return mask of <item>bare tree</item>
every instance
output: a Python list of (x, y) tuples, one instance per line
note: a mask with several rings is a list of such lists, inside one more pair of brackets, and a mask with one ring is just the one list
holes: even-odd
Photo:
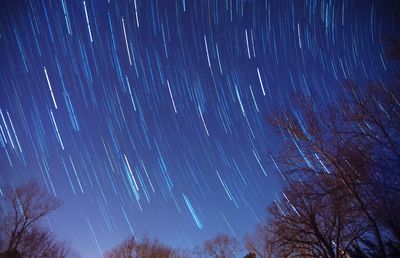
[(7, 212), (2, 218), (0, 234), (2, 241), (2, 250), (1, 257), (66, 257), (69, 249), (65, 243), (56, 241), (50, 232), (45, 229), (41, 228), (39, 224), (40, 220), (51, 212), (55, 210), (61, 205), (61, 201), (40, 188), (37, 183), (32, 181), (28, 183), (17, 187), (5, 187), (4, 193), (5, 205)]
[(205, 255), (204, 251), (202, 247), (198, 245), (196, 245), (193, 249), (191, 253), (191, 257), (200, 258), (204, 257)]
[(224, 234), (218, 234), (215, 238), (208, 240), (205, 241), (203, 245), (203, 249), (206, 256), (210, 257), (219, 258), (227, 258), (234, 257), (238, 256), (236, 254), (238, 246), (238, 241), (228, 235)]
[(372, 194), (373, 206), (372, 216), (378, 218), (378, 224), (383, 224), (384, 227), (389, 230), (398, 242), (400, 242), (400, 204), (399, 200), (400, 196), (400, 94), (399, 90), (392, 90), (377, 86), (371, 87), (363, 92), (358, 88), (352, 85), (348, 103), (344, 107), (344, 122), (353, 124), (357, 129), (338, 130), (339, 133), (355, 142), (362, 142), (369, 147), (369, 151), (365, 155), (370, 173), (367, 174), (363, 181), (370, 186)]
[(272, 226), (267, 223), (257, 225), (255, 232), (252, 234), (246, 235), (244, 239), (246, 249), (250, 254), (254, 254), (258, 257), (263, 258), (272, 258), (274, 253), (275, 247), (276, 242), (274, 240), (275, 236), (272, 230)]
[(245, 258), (256, 258), (257, 256), (255, 253), (251, 252), (250, 252), (243, 257)]
[(54, 237), (48, 230), (36, 227), (30, 229), (28, 233), (24, 237), (20, 246), (18, 250), (22, 257), (43, 258), (61, 258), (66, 257), (70, 254), (70, 250), (68, 246), (65, 242), (56, 241)]
[[(319, 182), (330, 182), (316, 192), (323, 190), (316, 202), (327, 203), (320, 201), (327, 196), (337, 202), (344, 198), (351, 206), (345, 207), (346, 217), (350, 210), (359, 211), (359, 216), (367, 224), (369, 231), (374, 237), (374, 242), (380, 257), (386, 257), (385, 239), (389, 237), (383, 229), (389, 229), (395, 237), (398, 231), (399, 219), (398, 215), (390, 216), (390, 205), (397, 210), (399, 206), (400, 162), (400, 136), (399, 132), (400, 124), (400, 114), (399, 95), (397, 91), (387, 89), (382, 86), (373, 86), (367, 90), (361, 90), (354, 85), (350, 85), (345, 91), (345, 97), (336, 105), (325, 108), (317, 107), (317, 103), (311, 98), (300, 98), (296, 105), (282, 110), (269, 117), (268, 121), (276, 133), (283, 136), (285, 144), (281, 152), (273, 158), (283, 172), (282, 175), (292, 188), (295, 184), (306, 185), (309, 190)], [(306, 201), (298, 207), (307, 207), (311, 201)], [(293, 202), (289, 197), (285, 199), (287, 203)], [(338, 208), (329, 204), (327, 207)]]
[(105, 256), (107, 258), (159, 258), (182, 258), (189, 257), (185, 252), (185, 251), (174, 249), (162, 244), (157, 240), (149, 240), (149, 238), (145, 237), (140, 241), (136, 241), (134, 237), (129, 237), (120, 244), (115, 247), (106, 253)]
[(271, 226), (271, 230), (274, 234), (274, 239), (276, 247), (275, 254), (279, 257), (294, 257), (298, 256), (325, 257), (337, 258), (346, 256), (349, 250), (355, 242), (358, 239), (366, 232), (367, 228), (363, 220), (359, 218), (360, 212), (353, 207), (346, 193), (339, 191), (324, 192), (326, 188), (332, 189), (332, 181), (325, 178), (321, 178), (321, 182), (316, 181), (311, 184), (306, 182), (294, 182), (287, 185), (284, 190), (282, 201), (274, 203), (270, 208), (270, 212), (272, 216)]
[(135, 238), (132, 236), (123, 241), (122, 243), (116, 246), (106, 253), (105, 257), (110, 258), (129, 258), (134, 257), (133, 255), (137, 247), (137, 244)]

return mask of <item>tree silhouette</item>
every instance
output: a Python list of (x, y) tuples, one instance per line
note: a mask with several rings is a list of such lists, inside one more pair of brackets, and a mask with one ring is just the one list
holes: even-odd
[(249, 253), (248, 254), (243, 257), (245, 258), (255, 258), (258, 256), (254, 253), (251, 252)]
[(228, 235), (224, 234), (218, 234), (215, 238), (208, 240), (205, 241), (203, 245), (203, 249), (206, 256), (217, 258), (224, 258), (237, 257), (236, 253), (238, 246), (238, 241)]
[[(312, 97), (300, 97), (296, 104), (272, 115), (267, 119), (277, 135), (282, 135), (286, 142), (280, 153), (273, 158), (278, 165), (287, 184), (283, 200), (272, 205), (270, 210), (275, 219), (276, 233), (283, 234), (278, 240), (283, 247), (296, 242), (303, 248), (311, 248), (305, 253), (327, 257), (339, 257), (341, 253), (345, 254), (354, 241), (367, 238), (375, 247), (377, 254), (381, 257), (387, 257), (385, 245), (388, 239), (399, 242), (399, 212), (392, 213), (399, 210), (400, 185), (400, 98), (398, 90), (373, 85), (366, 89), (361, 89), (355, 85), (349, 84), (345, 90), (345, 94), (338, 104), (324, 109)], [(282, 233), (282, 229), (294, 228), (300, 225), (306, 226), (290, 237), (290, 230)], [(297, 240), (298, 233), (303, 233)], [(319, 250), (313, 250), (317, 245)]]
[(129, 237), (120, 244), (115, 247), (108, 252), (107, 253), (105, 256), (105, 257), (110, 258), (128, 258), (133, 257), (133, 255), (137, 246), (136, 239), (135, 241), (134, 237)]
[(249, 234), (244, 237), (244, 243), (246, 248), (249, 253), (248, 255), (253, 254), (261, 258), (272, 258), (275, 247), (276, 241), (274, 241), (275, 236), (270, 225), (266, 223), (258, 225), (254, 233), (253, 234)]
[(1, 219), (0, 237), (2, 241), (0, 257), (66, 257), (69, 250), (65, 243), (56, 241), (50, 232), (39, 225), (40, 220), (51, 212), (57, 209), (61, 205), (61, 201), (40, 188), (36, 182), (32, 181), (17, 187), (5, 187), (4, 192), (4, 198), (6, 207), (8, 211)]
[(331, 187), (330, 180), (321, 182), (315, 182), (311, 184), (307, 182), (302, 183), (294, 182), (289, 184), (284, 190), (284, 200), (273, 204), (269, 209), (273, 219), (272, 224), (272, 231), (275, 237), (274, 241), (278, 244), (279, 248), (278, 257), (287, 257), (294, 254), (298, 254), (316, 257), (342, 257), (347, 254), (353, 243), (363, 235), (366, 231), (367, 227), (363, 220), (359, 218), (360, 212), (352, 206), (347, 195), (339, 191), (333, 191), (329, 193), (324, 193), (324, 188)]
[(137, 241), (133, 236), (128, 238), (118, 245), (113, 248), (105, 254), (105, 258), (150, 258), (183, 258), (188, 257), (184, 251), (178, 250), (172, 248), (162, 244), (157, 240), (150, 241), (146, 236), (141, 241)]

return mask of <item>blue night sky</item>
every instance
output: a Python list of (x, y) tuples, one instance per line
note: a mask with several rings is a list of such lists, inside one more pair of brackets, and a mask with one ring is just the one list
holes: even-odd
[(43, 222), (51, 228), (60, 239), (66, 239), (84, 257), (97, 257), (131, 234), (139, 237), (146, 234), (174, 247), (191, 248), (222, 231), (240, 239), (266, 217), (265, 207), (275, 198), (280, 198), (280, 175), (267, 152), (279, 150), (279, 140), (272, 136), (264, 117), (274, 109), (290, 105), (294, 92), (311, 95), (327, 102), (335, 102), (342, 82), (348, 80), (385, 82), (393, 73), (393, 65), (384, 56), (387, 38), (399, 32), (392, 14), (394, 1), (375, 0), (341, 1), (252, 1), (130, 0), (126, 1), (104, 0), (71, 1), (65, 0), (12, 1), (0, 1), (0, 183), (17, 185), (31, 179), (37, 180), (44, 188), (64, 201), (64, 205)]

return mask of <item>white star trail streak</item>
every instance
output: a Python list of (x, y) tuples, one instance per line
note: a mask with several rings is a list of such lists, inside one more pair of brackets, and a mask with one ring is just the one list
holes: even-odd
[(3, 128), (0, 123), (0, 129), (2, 138), (2, 142), (3, 140), (6, 145), (7, 143), (7, 139), (4, 132)]
[(10, 122), (11, 128), (13, 132), (13, 134), (18, 146), (18, 148), (22, 154), (22, 151), (19, 141), (17, 134), (16, 134), (14, 126), (8, 111), (5, 112), (7, 112), (7, 116)]
[(298, 22), (297, 26), (298, 38), (299, 48), (301, 49), (302, 48), (301, 33), (300, 29), (300, 25)]
[(155, 193), (155, 190), (153, 186), (153, 183), (152, 183), (147, 171), (147, 170), (143, 162), (143, 160), (141, 160), (141, 163), (144, 170), (147, 178), (151, 187), (153, 193)]
[(171, 102), (172, 102), (175, 113), (177, 113), (177, 111), (174, 100), (171, 90), (171, 88), (168, 80), (167, 79), (167, 84), (169, 92), (170, 98), (171, 98)]
[(253, 102), (257, 112), (259, 112), (258, 106), (255, 99), (253, 91), (251, 85), (249, 85), (250, 90)]
[(137, 3), (136, 1), (138, 0), (134, 0), (134, 12), (135, 14), (137, 27), (139, 28), (139, 21), (138, 12)]
[(220, 72), (221, 76), (223, 74), (222, 69), (222, 67), (220, 57), (218, 45), (216, 42), (216, 50), (218, 62)]
[(124, 208), (123, 207), (122, 205), (121, 208), (124, 215), (124, 217), (129, 227), (130, 231), (133, 236), (135, 236), (135, 234), (132, 227), (130, 222), (127, 216)]
[(258, 164), (262, 170), (265, 176), (267, 176), (266, 172), (265, 172), (264, 168), (261, 163), (260, 160), (260, 158), (257, 152), (253, 149), (252, 151), (253, 151), (254, 156), (256, 159)]
[(55, 120), (53, 112), (51, 108), (50, 109), (50, 113), (53, 124), (55, 131), (56, 135), (61, 146), (64, 151), (64, 147), (63, 142), (61, 138), (57, 124)]
[(83, 187), (82, 187), (80, 179), (77, 172), (74, 164), (72, 160), (71, 156), (69, 156), (69, 159), (75, 175), (77, 181), (80, 188), (82, 195), (84, 192)]
[(262, 90), (263, 95), (266, 96), (266, 95), (263, 84), (260, 73), (259, 68), (257, 68), (257, 72), (259, 80), (260, 85)]
[(124, 18), (122, 18), (123, 31), (124, 33), (125, 42), (127, 53), (129, 59), (129, 63), (132, 67), (132, 63), (129, 49), (127, 37), (125, 26)]
[(216, 173), (217, 171), (217, 175), (227, 195), (230, 200), (233, 200), (230, 193), (222, 179), (219, 174), (217, 170)]
[(139, 201), (140, 201), (139, 189), (138, 185), (134, 176), (131, 168), (127, 158), (125, 154), (124, 157), (127, 167), (128, 178), (131, 188), (132, 191), (135, 196), (136, 202), (140, 210), (142, 210), (142, 209), (141, 205)]
[(101, 256), (102, 254), (103, 256), (103, 253), (101, 249), (95, 233), (89, 220), (89, 218), (86, 218), (88, 226), (89, 226), (90, 230), (91, 233), (96, 245), (97, 249)]
[(245, 35), (247, 50), (248, 58), (251, 59), (251, 57), (249, 43), (247, 29), (245, 29)]
[(211, 70), (211, 64), (210, 59), (209, 52), (208, 48), (206, 35), (204, 35), (204, 41), (206, 52), (208, 64), (208, 65)]
[(65, 0), (62, 0), (62, 4), (63, 8), (65, 21), (67, 28), (69, 34), (72, 35), (70, 20), (68, 12), (67, 6), (65, 2)]
[(56, 101), (54, 95), (50, 81), (48, 75), (46, 67), (44, 67), (44, 70), (46, 78), (50, 92), (53, 102), (54, 105), (56, 109), (58, 109)]
[(87, 25), (88, 30), (90, 38), (90, 41), (93, 42), (92, 34), (91, 29), (91, 28), (88, 15), (86, 4), (86, 1), (83, 1), (84, 8), (85, 14)]
[(202, 122), (207, 135), (208, 136), (209, 136), (209, 132), (204, 119), (203, 114), (201, 110), (201, 108), (202, 107), (198, 106), (199, 113), (201, 117)]
[(8, 136), (11, 144), (13, 149), (14, 147), (15, 149), (14, 144), (14, 143), (11, 137), (11, 135), (6, 122), (2, 111), (0, 108), (0, 114), (4, 125)]

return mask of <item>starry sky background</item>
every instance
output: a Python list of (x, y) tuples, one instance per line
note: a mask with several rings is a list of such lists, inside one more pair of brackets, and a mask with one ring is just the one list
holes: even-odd
[(190, 248), (222, 231), (240, 239), (266, 217), (265, 207), (275, 198), (280, 196), (280, 176), (267, 152), (279, 150), (280, 141), (272, 136), (265, 122), (265, 116), (274, 109), (290, 105), (294, 92), (315, 96), (325, 102), (335, 102), (342, 82), (353, 79), (365, 85), (369, 80), (387, 84), (394, 72), (394, 65), (385, 58), (386, 38), (400, 33), (392, 11), (399, 7), (398, 1), (379, 0), (339, 1), (233, 1), (147, 0), (19, 1), (0, 1), (0, 183), (17, 185), (30, 179), (35, 179), (50, 192), (63, 200), (65, 205), (43, 222), (61, 239), (66, 239), (85, 257), (98, 257), (130, 234), (140, 237), (145, 233), (175, 247)]

